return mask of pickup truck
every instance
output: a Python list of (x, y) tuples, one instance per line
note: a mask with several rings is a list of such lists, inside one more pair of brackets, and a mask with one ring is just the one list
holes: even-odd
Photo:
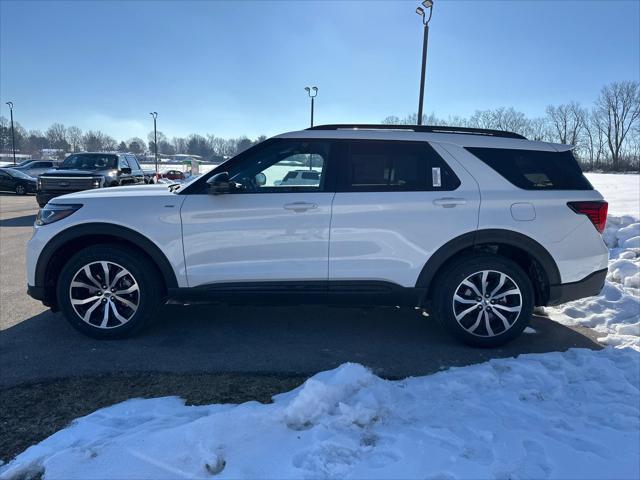
[(38, 176), (36, 196), (39, 206), (43, 207), (51, 199), (61, 195), (84, 190), (124, 185), (144, 184), (144, 174), (135, 156), (130, 154), (112, 153), (99, 153), (86, 152), (69, 155), (59, 167), (45, 172)]

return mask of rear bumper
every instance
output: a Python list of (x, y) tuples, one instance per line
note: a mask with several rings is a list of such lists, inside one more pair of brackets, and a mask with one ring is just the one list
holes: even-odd
[(608, 269), (598, 270), (579, 281), (557, 285), (550, 285), (548, 305), (552, 306), (587, 297), (597, 295), (600, 293), (604, 285)]

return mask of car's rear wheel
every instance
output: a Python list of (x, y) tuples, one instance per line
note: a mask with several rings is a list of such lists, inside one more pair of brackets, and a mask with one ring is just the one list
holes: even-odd
[(22, 184), (17, 184), (15, 188), (15, 193), (19, 195), (24, 195), (28, 192), (27, 191), (26, 187)]
[(58, 303), (62, 312), (70, 323), (81, 332), (95, 338), (120, 338), (131, 335), (144, 326), (153, 316), (161, 302), (161, 294), (162, 288), (154, 265), (144, 257), (126, 248), (106, 245), (97, 245), (85, 249), (74, 255), (64, 267), (59, 277), (57, 288)]
[(436, 316), (446, 329), (457, 338), (470, 345), (481, 347), (495, 347), (505, 344), (519, 335), (527, 325), (531, 317), (533, 306), (533, 288), (529, 278), (519, 265), (507, 258), (496, 255), (482, 254), (471, 256), (465, 256), (453, 262), (439, 278), (434, 296)]

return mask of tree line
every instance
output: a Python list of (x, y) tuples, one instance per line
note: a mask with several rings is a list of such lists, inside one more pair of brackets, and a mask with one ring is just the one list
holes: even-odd
[[(44, 149), (54, 149), (59, 151), (58, 156), (64, 159), (65, 153), (83, 151), (114, 151), (129, 152), (139, 155), (151, 154), (155, 153), (154, 132), (150, 132), (146, 141), (138, 137), (133, 137), (119, 142), (112, 137), (98, 130), (91, 130), (84, 132), (76, 126), (67, 127), (60, 123), (54, 123), (46, 131), (34, 130), (27, 130), (18, 123), (14, 121), (16, 152), (29, 154), (37, 159)], [(159, 155), (189, 154), (198, 155), (208, 160), (219, 160), (230, 157), (266, 139), (265, 135), (253, 140), (245, 136), (235, 138), (224, 138), (209, 134), (205, 136), (197, 134), (192, 134), (186, 137), (174, 137), (170, 139), (162, 132), (158, 130), (157, 135)], [(5, 117), (0, 117), (0, 152), (12, 152), (12, 143), (10, 123)]]
[[(433, 114), (423, 116), (423, 125), (442, 125), (510, 131), (521, 134), (529, 139), (574, 145), (576, 156), (584, 170), (621, 171), (640, 170), (640, 83), (636, 81), (613, 82), (603, 87), (592, 105), (587, 107), (573, 101), (562, 105), (548, 105), (543, 117), (531, 118), (513, 108), (502, 107), (490, 110), (479, 110), (467, 118), (455, 116), (442, 119)], [(386, 124), (404, 124), (411, 125), (417, 123), (417, 113), (403, 117), (389, 116), (382, 121)]]

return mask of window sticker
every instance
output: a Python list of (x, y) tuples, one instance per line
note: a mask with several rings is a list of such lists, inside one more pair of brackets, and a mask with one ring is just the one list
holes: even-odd
[(440, 187), (442, 186), (441, 181), (441, 171), (440, 167), (433, 167), (432, 170), (432, 186), (435, 187)]

